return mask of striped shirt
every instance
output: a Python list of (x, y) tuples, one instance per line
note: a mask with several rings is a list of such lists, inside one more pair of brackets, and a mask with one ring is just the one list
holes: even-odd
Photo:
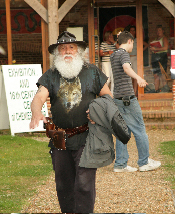
[[(100, 50), (102, 50), (104, 52), (111, 51), (115, 51), (117, 49), (115, 45), (113, 44), (109, 44), (105, 42), (102, 42), (100, 46)], [(110, 62), (110, 55), (109, 54), (102, 57), (102, 62)]]
[(118, 98), (126, 96), (130, 96), (135, 95), (133, 88), (132, 81), (131, 77), (129, 76), (125, 73), (123, 68), (123, 64), (127, 63), (131, 64), (130, 61), (130, 57), (129, 53), (124, 49), (120, 48), (112, 54), (110, 58), (111, 59), (111, 63), (113, 75), (114, 81), (114, 93), (113, 91), (114, 98)]
[[(95, 62), (98, 63), (98, 53), (99, 52), (95, 53)], [(95, 43), (95, 52), (98, 51), (98, 43)]]

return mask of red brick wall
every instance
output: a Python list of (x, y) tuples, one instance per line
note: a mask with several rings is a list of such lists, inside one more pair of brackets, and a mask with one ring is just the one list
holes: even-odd
[[(42, 64), (42, 39), (41, 34), (12, 34), (12, 44), (13, 60), (16, 60), (16, 64)], [(1, 45), (7, 52), (7, 40), (6, 35), (1, 35)], [(3, 63), (6, 63), (7, 61), (7, 56), (2, 56), (1, 54), (0, 59)]]
[(172, 19), (173, 18), (171, 14), (168, 12), (166, 8), (162, 6), (163, 5), (159, 3), (157, 4), (152, 4), (148, 5), (148, 29), (150, 41), (154, 40), (156, 37), (156, 26), (158, 25), (162, 25), (165, 29), (165, 33), (169, 38), (170, 32), (169, 23), (170, 19)]

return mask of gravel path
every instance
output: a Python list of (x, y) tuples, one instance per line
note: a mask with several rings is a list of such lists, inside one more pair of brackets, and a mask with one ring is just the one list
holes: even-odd
[[(122, 212), (133, 213), (160, 214), (171, 214), (175, 213), (175, 206), (174, 208), (175, 198), (173, 202), (174, 194), (170, 187), (170, 183), (164, 179), (167, 174), (164, 169), (164, 167), (160, 167), (158, 170), (154, 171), (145, 172), (123, 173), (117, 173), (113, 172), (113, 164), (109, 165), (109, 166), (101, 168), (97, 170), (96, 187), (96, 201), (95, 206), (94, 213), (115, 213)], [(55, 190), (54, 173), (52, 172), (48, 180), (38, 187), (37, 194), (28, 200), (28, 205), (22, 208), (21, 213), (57, 213), (61, 212), (59, 206)], [(159, 142), (175, 140), (175, 130), (149, 130), (147, 132), (150, 142), (150, 157), (156, 160), (160, 160), (164, 164), (164, 158), (158, 151)], [(133, 135), (128, 145), (128, 149), (130, 157), (128, 165), (135, 167), (137, 167), (137, 150), (135, 142)]]

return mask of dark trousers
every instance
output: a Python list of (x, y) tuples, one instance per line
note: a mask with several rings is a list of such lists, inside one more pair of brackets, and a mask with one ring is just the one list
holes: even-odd
[(55, 171), (55, 178), (57, 194), (62, 213), (93, 213), (94, 206), (95, 202), (95, 194), (96, 196), (95, 188), (96, 168), (88, 168), (78, 167), (79, 163), (84, 146), (83, 146), (78, 150), (64, 150), (52, 149), (51, 153), (52, 159), (53, 167)]
[(152, 53), (152, 56), (151, 61), (153, 70), (153, 74), (161, 75), (161, 69), (160, 71), (159, 61), (163, 67), (166, 73), (167, 69), (167, 64), (168, 60), (167, 53)]

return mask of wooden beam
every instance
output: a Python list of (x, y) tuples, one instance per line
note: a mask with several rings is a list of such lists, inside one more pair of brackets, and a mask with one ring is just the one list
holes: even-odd
[(39, 2), (37, 1), (39, 0), (24, 0), (27, 4), (37, 12), (46, 23), (48, 23), (48, 12), (46, 8)]
[[(41, 4), (37, 1), (39, 0), (23, 0), (31, 7), (43, 18), (46, 23), (48, 23), (48, 12), (46, 8)], [(60, 23), (65, 16), (69, 11), (79, 0), (66, 0), (58, 10), (59, 15), (58, 19), (58, 23)]]
[[(51, 0), (53, 1), (48, 0), (48, 22), (49, 38), (49, 45), (57, 43), (56, 42), (59, 34), (59, 30), (58, 15), (58, 0)], [(52, 65), (53, 57), (53, 55), (50, 55), (50, 66)]]
[(95, 63), (95, 45), (94, 30), (94, 8), (92, 2), (92, 0), (88, 0), (88, 36), (89, 40), (88, 38), (89, 42), (89, 59), (90, 63), (96, 64)]
[[(142, 77), (143, 79), (143, 73), (144, 75), (143, 68), (143, 36), (142, 19), (142, 0), (136, 0), (136, 30), (137, 46), (137, 67), (138, 75)], [(140, 97), (143, 93), (144, 95), (144, 88), (142, 88), (138, 87), (138, 97), (140, 100)]]
[(65, 16), (69, 11), (79, 0), (66, 0), (59, 9), (58, 12), (59, 16), (58, 19), (58, 23), (60, 23)]
[[(41, 20), (41, 24), (42, 40), (42, 50), (43, 64), (43, 68), (42, 69), (44, 74), (49, 68), (49, 55), (48, 48), (49, 44), (48, 31), (48, 25), (42, 18)], [(47, 9), (48, 5), (47, 7), (47, 0), (41, 0), (41, 4)]]
[(10, 7), (10, 0), (6, 0), (6, 18), (7, 34), (7, 38), (8, 54), (8, 64), (12, 64), (12, 43), (11, 28), (11, 22)]
[(121, 1), (117, 0), (119, 1), (113, 0), (95, 0), (95, 3), (108, 3), (112, 2), (113, 3), (114, 2), (118, 4), (119, 3), (127, 2), (128, 4), (128, 0), (119, 0)]
[(174, 18), (174, 50), (175, 48), (175, 16)]
[(91, 20), (91, 0), (88, 0), (88, 39), (89, 53), (89, 62), (92, 63), (92, 59), (91, 46), (90, 44), (92, 43), (92, 36), (90, 35), (92, 35)]
[(175, 16), (175, 4), (170, 0), (157, 0), (173, 15), (174, 18)]

